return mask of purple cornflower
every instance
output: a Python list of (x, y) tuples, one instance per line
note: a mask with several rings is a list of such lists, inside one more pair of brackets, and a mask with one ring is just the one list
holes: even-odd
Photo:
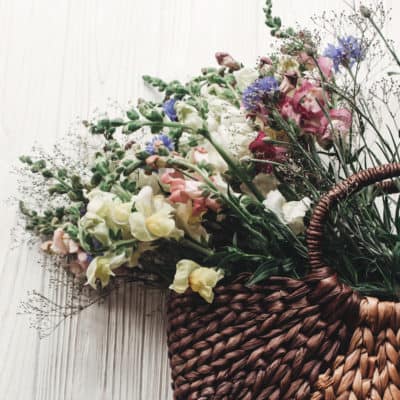
[(262, 105), (266, 100), (271, 99), (272, 96), (279, 91), (279, 85), (276, 79), (272, 76), (268, 76), (263, 78), (259, 78), (244, 90), (242, 96), (242, 103), (246, 110), (254, 112), (258, 110), (260, 105)]
[(146, 152), (152, 155), (158, 154), (159, 155), (167, 155), (169, 152), (174, 150), (174, 144), (169, 136), (168, 136), (164, 134), (158, 134), (160, 135), (156, 135), (152, 138), (151, 142), (146, 143), (146, 147), (145, 148)]
[(364, 57), (364, 51), (361, 45), (361, 41), (353, 36), (349, 36), (347, 37), (343, 37), (338, 39), (338, 46), (334, 46), (333, 44), (328, 44), (328, 45), (324, 52), (324, 56), (332, 59), (334, 65), (335, 71), (338, 71), (340, 65), (351, 67), (357, 62), (361, 61)]
[(163, 109), (165, 113), (171, 121), (177, 121), (177, 117), (175, 109), (175, 104), (177, 100), (174, 98), (170, 98), (170, 99), (164, 102), (163, 105)]

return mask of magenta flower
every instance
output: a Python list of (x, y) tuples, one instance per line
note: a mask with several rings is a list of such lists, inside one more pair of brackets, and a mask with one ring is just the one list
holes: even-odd
[[(255, 139), (249, 144), (249, 149), (253, 154), (255, 158), (261, 160), (265, 161), (284, 162), (287, 158), (287, 148), (282, 146), (278, 146), (271, 143), (267, 143), (263, 140), (267, 138), (264, 132), (260, 131)], [(266, 162), (260, 162), (256, 164), (258, 172), (272, 173), (273, 169), (273, 164)]]

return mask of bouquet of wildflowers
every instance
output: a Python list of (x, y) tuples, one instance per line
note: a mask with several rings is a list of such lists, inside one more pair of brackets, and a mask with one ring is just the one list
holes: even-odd
[[(89, 132), (98, 139), (91, 163), (84, 164), (84, 170), (54, 166), (51, 160), (26, 156), (20, 157), (27, 171), (41, 177), (48, 190), (49, 207), (38, 211), (31, 209), (28, 199), (23, 199), (20, 208), (27, 221), (27, 228), (40, 237), (42, 250), (65, 261), (63, 266), (81, 283), (99, 292), (117, 280), (139, 280), (183, 293), (190, 288), (208, 302), (213, 302), (213, 289), (222, 279), (231, 280), (246, 273), (250, 285), (273, 275), (301, 277), (307, 270), (307, 254), (304, 234), (312, 206), (326, 190), (352, 174), (371, 165), (399, 161), (397, 109), (400, 91), (396, 76), (400, 64), (390, 41), (383, 37), (380, 29), (385, 15), (381, 7), (354, 10), (342, 18), (348, 32), (340, 33), (330, 44), (321, 45), (318, 36), (308, 31), (282, 27), (281, 19), (272, 15), (271, 2), (267, 0), (265, 9), (266, 23), (279, 46), (268, 55), (260, 57), (256, 67), (247, 67), (227, 53), (216, 53), (217, 67), (202, 68), (201, 74), (185, 83), (144, 76), (144, 81), (162, 94), (162, 102), (141, 100), (122, 117), (109, 117), (84, 122)], [(380, 205), (375, 201), (381, 193), (369, 188), (348, 200), (332, 213), (326, 227), (325, 253), (343, 281), (363, 293), (398, 299), (400, 276), (399, 208), (390, 196), (383, 196)], [(375, 80), (373, 75), (376, 60), (393, 65)], [(325, 24), (329, 25), (333, 19), (326, 17)]]

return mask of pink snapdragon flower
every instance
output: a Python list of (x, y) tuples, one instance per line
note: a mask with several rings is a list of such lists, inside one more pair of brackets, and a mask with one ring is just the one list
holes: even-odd
[(75, 275), (80, 275), (87, 270), (90, 260), (90, 256), (84, 251), (80, 247), (78, 243), (71, 239), (69, 235), (62, 228), (58, 228), (54, 231), (52, 240), (44, 242), (41, 246), (42, 250), (56, 254), (61, 256), (74, 255), (77, 257), (71, 261), (69, 265), (70, 271)]
[(339, 109), (334, 109), (329, 111), (329, 119), (324, 115), (321, 119), (320, 135), (319, 139), (323, 147), (331, 143), (335, 135), (342, 137), (349, 133), (352, 123), (352, 113), (348, 109), (343, 108)]
[(325, 78), (325, 79), (329, 80), (332, 77), (333, 73), (333, 67), (334, 65), (332, 59), (328, 57), (320, 56), (317, 61), (320, 69)]
[(294, 109), (298, 112), (305, 118), (312, 118), (319, 115), (322, 115), (323, 113), (321, 106), (323, 107), (325, 103), (323, 89), (320, 87), (315, 85), (309, 81), (304, 80), (300, 88), (296, 90), (293, 96), (293, 103)]
[(182, 203), (186, 204), (190, 199), (192, 202), (192, 213), (194, 216), (202, 213), (209, 209), (217, 212), (220, 208), (220, 204), (215, 200), (203, 195), (204, 191), (202, 187), (204, 183), (200, 180), (185, 179), (184, 175), (178, 171), (170, 170), (161, 175), (161, 182), (170, 186), (170, 193), (169, 200), (174, 203)]
[[(325, 78), (329, 80), (333, 74), (333, 68), (334, 64), (331, 58), (323, 56), (319, 56), (316, 61), (317, 61), (318, 66)], [(309, 55), (305, 52), (301, 52), (298, 56), (298, 61), (304, 65), (307, 70), (314, 70), (317, 66), (315, 60)]]
[(292, 97), (287, 96), (281, 101), (280, 106), (280, 115), (287, 120), (293, 120), (296, 124), (300, 126), (301, 118), (301, 114), (294, 110), (293, 101)]
[(280, 92), (283, 94), (288, 94), (290, 93), (296, 88), (299, 77), (297, 73), (297, 71), (290, 71), (286, 73), (285, 73), (279, 87)]
[(304, 80), (301, 86), (294, 92), (293, 97), (287, 96), (284, 98), (280, 105), (280, 114), (286, 119), (291, 119), (295, 121), (304, 132), (317, 135), (320, 134), (321, 128), (321, 120), (324, 115), (323, 107), (325, 106), (325, 99), (323, 89), (306, 80)]
[(71, 254), (77, 253), (79, 249), (79, 245), (74, 241), (70, 238), (68, 234), (64, 232), (62, 228), (58, 228), (54, 231), (52, 240), (44, 242), (41, 246), (42, 250), (51, 252), (60, 255), (65, 256)]

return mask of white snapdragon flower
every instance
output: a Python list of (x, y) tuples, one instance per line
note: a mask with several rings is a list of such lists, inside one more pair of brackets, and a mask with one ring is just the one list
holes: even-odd
[(192, 106), (188, 104), (183, 101), (176, 101), (175, 108), (179, 122), (189, 127), (195, 131), (203, 127), (203, 120), (200, 116), (197, 110)]
[(289, 201), (288, 203), (279, 190), (272, 190), (267, 195), (263, 203), (266, 208), (276, 214), (280, 221), (290, 227), (296, 235), (305, 231), (304, 220), (305, 214), (310, 208), (312, 202), (310, 198), (306, 197), (299, 201)]
[(102, 245), (106, 246), (110, 245), (111, 241), (109, 234), (109, 230), (105, 220), (96, 214), (91, 212), (87, 212), (79, 221), (79, 227), (99, 241)]
[(126, 235), (129, 225), (129, 218), (132, 207), (132, 201), (128, 202), (123, 202), (115, 195), (111, 193), (102, 191), (98, 189), (93, 189), (87, 196), (89, 200), (87, 207), (88, 213), (96, 214), (105, 221), (108, 227), (114, 231), (121, 229)]
[(204, 267), (191, 260), (183, 259), (178, 262), (176, 266), (176, 272), (173, 283), (170, 285), (170, 289), (178, 293), (182, 294), (190, 287), (195, 292), (196, 292), (209, 303), (212, 303), (214, 296), (213, 289), (216, 285), (224, 276), (222, 270), (212, 268)]
[[(247, 120), (245, 114), (238, 108), (227, 101), (211, 95), (207, 100), (209, 109), (207, 121), (208, 129), (213, 139), (217, 142), (224, 148), (228, 150), (234, 158), (241, 158), (250, 155), (249, 146), (251, 142), (257, 135)], [(206, 143), (203, 146), (212, 154), (211, 146)], [(219, 171), (223, 172), (220, 168)]]
[(243, 91), (250, 85), (259, 77), (259, 73), (254, 69), (252, 68), (246, 67), (239, 70), (233, 72), (233, 74), (237, 83), (237, 86), (240, 91)]

